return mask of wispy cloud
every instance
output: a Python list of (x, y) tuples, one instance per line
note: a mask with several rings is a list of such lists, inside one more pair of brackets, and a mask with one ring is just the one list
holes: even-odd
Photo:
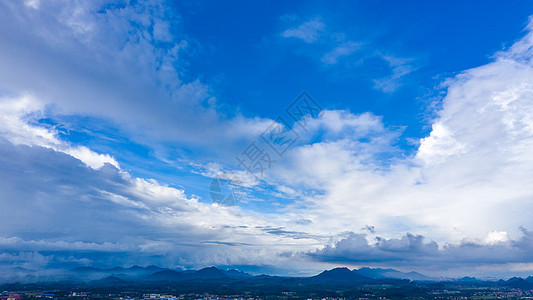
[(324, 55), (321, 59), (322, 62), (329, 65), (333, 65), (337, 63), (338, 62), (340, 58), (345, 57), (350, 55), (359, 49), (360, 47), (359, 43), (349, 41), (337, 46), (332, 50)]
[(412, 59), (403, 59), (392, 56), (385, 55), (381, 55), (382, 59), (388, 63), (390, 67), (390, 75), (383, 78), (374, 80), (374, 87), (384, 92), (389, 93), (394, 92), (401, 84), (401, 78), (410, 73), (416, 70), (412, 63)]
[(388, 67), (389, 74), (381, 78), (373, 79), (373, 87), (376, 89), (386, 93), (391, 93), (397, 90), (402, 84), (402, 78), (412, 72), (416, 70), (414, 59), (401, 58), (390, 54), (386, 55), (382, 54), (379, 49), (375, 49), (371, 41), (357, 40), (352, 39), (349, 35), (344, 32), (334, 32), (325, 29), (325, 24), (317, 17), (298, 26), (298, 27), (285, 30), (281, 35), (286, 38), (298, 38), (309, 44), (309, 48), (320, 45), (320, 49), (313, 48), (312, 55), (316, 57), (316, 53), (320, 53), (318, 57), (319, 61), (325, 66), (332, 67), (336, 66), (342, 61), (349, 62), (341, 65), (341, 67), (359, 68), (364, 61), (377, 58), (385, 63)]
[(321, 19), (317, 17), (301, 24), (299, 26), (285, 30), (281, 35), (286, 38), (295, 38), (300, 39), (307, 43), (313, 43), (317, 41), (324, 32), (324, 28), (325, 26)]
[[(0, 48), (0, 56), (6, 63), (0, 71), (0, 89), (14, 95), (36, 95), (42, 103), (65, 114), (77, 114), (110, 120), (115, 126), (135, 137), (136, 141), (146, 144), (171, 143), (202, 145), (207, 152), (215, 143), (225, 144), (228, 139), (241, 139), (255, 134), (268, 120), (248, 118), (230, 111), (223, 114), (219, 113), (216, 98), (210, 94), (209, 86), (194, 77), (186, 82), (182, 80), (187, 64), (182, 58), (183, 51), (192, 51), (187, 40), (175, 37), (180, 15), (168, 9), (166, 1), (156, 0), (120, 5), (112, 5), (107, 2), (75, 2), (58, 0), (41, 2), (37, 5), (27, 6), (21, 1), (9, 1), (0, 3), (0, 15), (5, 22), (0, 32), (0, 38), (11, 46)], [(208, 128), (219, 128), (215, 132)]]

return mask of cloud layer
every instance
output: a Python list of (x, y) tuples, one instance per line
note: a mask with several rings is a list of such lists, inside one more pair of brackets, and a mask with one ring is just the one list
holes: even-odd
[[(404, 128), (391, 128), (376, 114), (326, 109), (316, 118), (308, 120), (305, 130), (297, 128), (302, 139), (270, 168), (260, 182), (247, 185), (243, 206), (227, 207), (214, 204), (180, 187), (180, 182), (168, 184), (122, 169), (121, 157), (95, 150), (62, 136), (57, 125), (44, 124), (47, 119), (60, 123), (71, 118), (101, 118), (116, 126), (113, 130), (153, 150), (195, 157), (181, 162), (184, 170), (199, 178), (199, 186), (221, 172), (241, 174), (233, 158), (245, 143), (258, 137), (273, 121), (267, 118), (247, 118), (217, 102), (210, 94), (210, 87), (198, 79), (182, 80), (187, 64), (181, 55), (191, 47), (186, 33), (180, 32), (179, 15), (173, 15), (164, 1), (117, 5), (105, 2), (39, 1), (6, 1), (0, 4), (0, 15), (6, 22), (0, 29), (0, 39), (10, 47), (0, 47), (0, 147), (0, 219), (6, 220), (0, 232), (0, 267), (40, 269), (92, 265), (109, 266), (153, 263), (170, 267), (237, 266), (263, 266), (286, 274), (297, 268), (308, 273), (337, 264), (387, 266), (433, 272), (448, 270), (450, 275), (466, 272), (468, 268), (521, 268), (526, 271), (533, 269), (532, 219), (527, 213), (533, 205), (533, 73), (532, 58), (533, 34), (529, 25), (526, 36), (493, 56), (492, 62), (463, 72), (443, 83), (448, 93), (437, 106), (429, 135), (420, 140), (416, 153), (405, 156), (399, 142)], [(327, 67), (355, 56), (364, 44), (327, 31), (321, 18), (314, 18), (281, 32), (281, 37), (302, 40), (307, 47), (323, 43), (320, 62)], [(411, 60), (373, 53), (390, 66), (390, 75), (374, 81), (376, 88), (388, 93), (397, 90), (399, 79), (413, 70)]]

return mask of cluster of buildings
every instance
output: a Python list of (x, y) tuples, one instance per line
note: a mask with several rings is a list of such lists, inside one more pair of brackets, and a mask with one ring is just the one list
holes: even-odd
[[(193, 293), (188, 294), (182, 294), (178, 296), (171, 295), (153, 294), (144, 294), (140, 300), (261, 300), (257, 298), (248, 297), (244, 297), (239, 295), (227, 296), (222, 296), (214, 294), (209, 294), (205, 293), (203, 294)], [(128, 300), (127, 298), (123, 300)]]
[[(157, 294), (153, 293), (147, 294), (131, 291), (124, 291), (117, 293), (103, 293), (99, 292), (95, 293), (89, 292), (64, 292), (52, 291), (57, 293), (56, 294), (40, 291), (29, 291), (25, 292), (8, 292), (0, 293), (0, 300), (27, 300), (36, 299), (65, 300), (75, 298), (79, 300), (264, 300), (260, 297), (253, 297), (241, 295), (221, 295), (205, 293), (194, 293), (174, 295), (168, 294)], [(425, 296), (418, 295), (419, 298), (460, 300), (473, 299), (533, 299), (533, 290), (508, 289), (496, 288), (475, 288), (471, 287), (457, 290), (438, 289), (427, 291)], [(393, 299), (398, 297), (388, 297), (376, 291), (353, 298), (331, 297), (311, 298), (300, 297), (294, 292), (284, 292), (278, 296), (267, 297), (267, 299), (290, 300), (349, 300), (378, 300)], [(409, 290), (405, 291), (408, 295)]]
[(23, 295), (17, 294), (0, 294), (0, 300), (16, 300), (23, 299)]
[(144, 294), (142, 300), (178, 300), (178, 297), (177, 297), (173, 295), (169, 295), (153, 294)]

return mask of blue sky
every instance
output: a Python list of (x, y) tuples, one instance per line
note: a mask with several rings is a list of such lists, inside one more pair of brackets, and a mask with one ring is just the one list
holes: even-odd
[[(530, 153), (533, 131), (532, 1), (514, 1), (512, 6), (500, 1), (447, 2), (339, 1), (332, 4), (320, 1), (269, 2), (229, 1), (49, 1), (29, 0), (0, 3), (0, 15), (4, 24), (0, 29), (0, 146), (1, 155), (0, 218), (13, 220), (0, 228), (0, 265), (8, 271), (20, 267), (48, 274), (77, 266), (109, 267), (153, 264), (171, 268), (235, 267), (245, 271), (303, 276), (336, 266), (361, 267), (388, 267), (440, 276), (507, 276), (533, 273), (533, 224), (526, 212), (531, 210), (533, 159)], [(251, 177), (236, 160), (254, 142), (272, 159), (262, 173)], [(282, 125), (281, 116), (298, 140), (278, 156), (263, 139), (266, 130)], [(292, 121), (286, 110), (305, 90), (323, 110)], [(212, 203), (212, 180), (230, 183), (239, 198), (237, 206)]]

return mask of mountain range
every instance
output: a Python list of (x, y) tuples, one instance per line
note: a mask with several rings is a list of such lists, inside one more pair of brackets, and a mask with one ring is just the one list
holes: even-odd
[(526, 288), (533, 289), (533, 277), (521, 278), (515, 277), (508, 280), (490, 281), (479, 280), (473, 277), (465, 277), (458, 279), (450, 279), (434, 278), (415, 272), (406, 273), (393, 269), (371, 268), (366, 267), (358, 269), (336, 268), (324, 271), (317, 275), (309, 277), (288, 277), (264, 275), (253, 275), (233, 269), (229, 270), (224, 270), (214, 267), (210, 267), (197, 270), (181, 270), (164, 268), (153, 266), (142, 267), (135, 265), (128, 268), (117, 267), (111, 268), (78, 267), (65, 272), (61, 275), (61, 279), (44, 278), (38, 277), (37, 272), (23, 269), (19, 270), (23, 276), (9, 280), (0, 280), (0, 284), (19, 283), (24, 284), (40, 282), (57, 283), (75, 283), (96, 286), (146, 286), (169, 285), (191, 287), (211, 287), (215, 289), (225, 286), (239, 287), (247, 289), (262, 287), (274, 287), (278, 288), (299, 286), (318, 287), (351, 286), (369, 284), (389, 284), (402, 285), (417, 282), (421, 283), (454, 282), (464, 285), (472, 284), (477, 285), (495, 285), (513, 288)]
[[(141, 267), (136, 265), (129, 268), (124, 268), (118, 267), (106, 269), (87, 267), (81, 267), (70, 270), (71, 275), (81, 280), (98, 280), (107, 277), (112, 277), (127, 281), (180, 281), (204, 279), (222, 279), (226, 278), (241, 279), (276, 277), (267, 275), (257, 276), (233, 269), (229, 270), (222, 270), (215, 267), (210, 267), (199, 270), (176, 270), (154, 266)], [(326, 270), (317, 275), (309, 277), (301, 277), (316, 282), (357, 282), (387, 279), (403, 279), (417, 281), (436, 281), (439, 279), (426, 276), (416, 272), (405, 273), (392, 269), (371, 268), (365, 267), (365, 268), (350, 270), (347, 268), (335, 268), (331, 270)]]

